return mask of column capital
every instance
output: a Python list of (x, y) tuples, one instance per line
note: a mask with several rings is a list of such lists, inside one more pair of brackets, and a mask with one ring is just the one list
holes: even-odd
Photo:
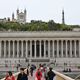
[(49, 43), (51, 40), (48, 40)]
[(7, 40), (4, 40), (4, 44), (6, 41)]
[(15, 42), (15, 40), (11, 40), (14, 42)]
[(25, 40), (20, 40), (22, 42)]
[(32, 42), (32, 40), (28, 40), (31, 42)]
[(47, 40), (42, 40), (45, 41)]
[(72, 42), (72, 40), (68, 40), (71, 42)]
[(56, 40), (58, 42), (61, 40)]
[(9, 43), (11, 40), (8, 40)]
[(56, 40), (51, 40), (54, 42)]
[(19, 42), (19, 40), (16, 41)]
[(77, 40), (74, 40), (75, 43)]
[(27, 42), (28, 42), (28, 40), (24, 40)]
[(42, 40), (39, 40), (40, 43)]
[(61, 40), (62, 43), (64, 40)]
[(34, 40), (35, 43), (37, 40)]

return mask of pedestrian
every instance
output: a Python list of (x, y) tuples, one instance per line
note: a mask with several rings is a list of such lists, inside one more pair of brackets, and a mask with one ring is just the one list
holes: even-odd
[(7, 71), (5, 78), (5, 80), (7, 80), (8, 76), (9, 78), (9, 73)]
[(37, 80), (41, 80), (42, 76), (42, 73), (39, 68), (36, 73), (36, 76)]
[(25, 74), (27, 74), (28, 77), (29, 75), (29, 69), (28, 68), (24, 70)]
[(50, 67), (47, 75), (48, 75), (48, 80), (53, 80), (56, 74), (52, 71), (52, 67), (51, 69)]
[(33, 75), (33, 67), (31, 65), (30, 71), (32, 77)]
[(27, 76), (29, 76), (29, 69), (27, 67)]
[(17, 80), (28, 80), (28, 78), (27, 74), (24, 73), (24, 68), (20, 68), (20, 73), (18, 75)]
[(7, 80), (15, 80), (15, 78), (10, 70), (7, 74), (6, 78), (4, 79)]
[(48, 72), (47, 68), (45, 68), (44, 75), (45, 80), (48, 80)]

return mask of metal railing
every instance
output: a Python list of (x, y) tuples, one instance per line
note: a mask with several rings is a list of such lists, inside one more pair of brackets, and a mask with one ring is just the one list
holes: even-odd
[(76, 80), (74, 79), (73, 79), (63, 74), (53, 70), (56, 75), (56, 80)]

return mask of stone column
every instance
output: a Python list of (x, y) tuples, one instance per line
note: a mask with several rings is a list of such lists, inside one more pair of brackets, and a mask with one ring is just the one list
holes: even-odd
[(57, 39), (57, 57), (59, 57), (59, 41)]
[(22, 56), (21, 57), (23, 58), (23, 41), (21, 41), (21, 46), (22, 47), (21, 50), (22, 48), (21, 53)]
[(70, 57), (72, 57), (72, 41), (70, 39)]
[(4, 41), (4, 59), (6, 56), (6, 41)]
[(67, 46), (67, 39), (66, 41), (66, 57), (68, 57), (68, 56), (67, 52), (68, 53), (67, 49), (68, 51)]
[(48, 58), (50, 58), (50, 41), (48, 41)]
[(19, 41), (17, 41), (17, 58), (19, 58)]
[(30, 58), (32, 58), (32, 41), (30, 41)]
[(0, 59), (1, 57), (1, 40), (0, 42)]
[(26, 41), (26, 59), (28, 56), (28, 41)]
[(44, 39), (44, 58), (46, 58), (46, 41)]
[(41, 57), (41, 40), (39, 44), (40, 44), (40, 59)]
[(34, 54), (35, 59), (36, 57), (36, 39), (34, 42), (34, 52), (35, 50)]
[(34, 42), (34, 56), (36, 59), (36, 39)]
[(53, 42), (53, 59), (55, 57), (54, 54), (54, 39)]
[(75, 58), (76, 56), (76, 41), (75, 39), (74, 44), (75, 44), (74, 46)]
[(8, 41), (8, 47), (9, 59), (10, 57), (10, 41)]
[(15, 52), (14, 54), (15, 50), (15, 47), (14, 46), (15, 42), (13, 40), (13, 59), (15, 56)]
[(63, 57), (63, 40), (61, 40), (61, 57)]
[(79, 58), (80, 56), (80, 39), (79, 41)]

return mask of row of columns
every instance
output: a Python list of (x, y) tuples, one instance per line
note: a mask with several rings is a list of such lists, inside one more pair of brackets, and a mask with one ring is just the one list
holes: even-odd
[[(59, 54), (59, 47), (60, 49), (59, 44), (59, 40), (56, 40), (57, 42), (56, 46), (57, 44), (57, 49), (55, 49), (55, 40), (52, 40), (52, 41), (52, 45), (49, 40), (48, 41), (48, 50), (47, 49), (46, 44), (47, 46), (46, 41), (47, 40), (42, 41), (44, 42), (43, 46), (44, 44), (44, 56), (46, 59), (46, 51), (48, 51), (48, 52), (48, 58), (53, 57), (51, 58), (56, 57), (60, 57)], [(8, 56), (10, 59), (11, 55), (13, 56), (11, 57), (15, 57), (15, 49), (16, 51), (15, 45), (15, 41), (11, 41), (13, 42), (12, 50), (13, 48), (12, 52), (13, 50), (13, 54), (9, 51), (11, 51), (10, 41), (8, 41), (8, 46), (7, 45), (6, 41), (4, 41), (4, 49), (1, 41), (0, 44), (0, 57), (1, 57), (3, 53), (2, 52), (2, 47), (4, 51), (4, 57)], [(25, 50), (26, 50), (24, 54), (23, 48), (24, 49), (23, 45), (24, 47), (23, 42), (22, 40), (21, 42), (21, 57), (26, 57), (27, 59), (28, 55), (28, 49), (29, 51), (28, 46), (28, 41), (24, 41), (26, 42), (26, 46)], [(65, 56), (68, 57), (68, 40), (65, 40)], [(64, 47), (63, 40), (61, 40), (61, 57), (64, 57), (64, 51), (63, 53), (64, 49), (63, 45)], [(70, 51), (69, 49), (70, 57), (73, 57), (72, 54), (73, 56), (72, 51), (72, 40), (70, 40), (70, 46), (69, 44)], [(74, 42), (74, 56), (77, 57), (77, 53), (76, 55), (77, 52), (77, 48), (76, 50), (77, 45), (76, 44), (76, 39)], [(36, 51), (36, 46), (37, 48), (36, 44), (37, 46), (36, 41), (34, 41), (34, 56), (36, 59), (36, 54), (38, 54)], [(40, 59), (42, 57), (41, 54), (42, 54), (41, 51), (42, 50), (41, 47), (41, 40), (39, 40), (39, 47), (40, 45), (39, 49), (40, 57), (39, 55)], [(19, 54), (19, 42), (18, 40), (16, 46), (17, 44), (17, 55), (16, 55), (19, 59), (20, 52)], [(32, 41), (30, 41), (30, 58), (32, 58)], [(78, 50), (79, 54), (79, 58), (80, 56), (80, 40), (79, 43), (79, 48)], [(51, 55), (51, 51), (50, 53), (51, 44), (52, 46), (52, 57)], [(7, 55), (6, 51), (8, 47), (8, 49), (8, 55)], [(56, 50), (56, 54), (55, 52)]]

